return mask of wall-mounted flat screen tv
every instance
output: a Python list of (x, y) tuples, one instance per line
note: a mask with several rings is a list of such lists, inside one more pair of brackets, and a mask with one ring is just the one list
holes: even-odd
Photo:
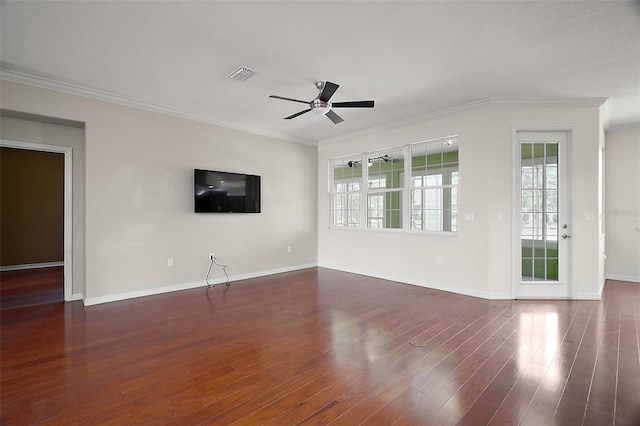
[(194, 174), (194, 207), (196, 213), (260, 213), (261, 209), (260, 197), (261, 193), (261, 177), (255, 175), (195, 169)]

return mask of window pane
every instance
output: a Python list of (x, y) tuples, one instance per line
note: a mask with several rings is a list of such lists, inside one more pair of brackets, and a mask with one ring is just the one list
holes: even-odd
[(520, 148), (522, 161), (521, 170), (521, 201), (522, 233), (521, 237), (522, 257), (522, 279), (528, 281), (553, 281), (558, 279), (557, 245), (558, 233), (558, 143), (523, 143)]
[(534, 190), (532, 191), (533, 195), (533, 211), (538, 212), (544, 211), (543, 210), (543, 190), (539, 189), (541, 190)]
[(531, 281), (533, 278), (533, 259), (527, 258), (522, 258), (522, 280), (525, 281)]
[(457, 138), (447, 138), (411, 146), (412, 172), (411, 184), (414, 189), (411, 194), (411, 229), (442, 231), (457, 231), (458, 220), (457, 213), (458, 196), (457, 187), (459, 179)]
[(402, 228), (402, 199), (400, 190), (399, 191), (385, 192), (371, 193), (367, 194), (367, 226), (370, 228)]
[(442, 210), (425, 210), (425, 230), (432, 230), (436, 231), (442, 229), (441, 225), (442, 223)]
[(402, 228), (402, 220), (401, 211), (397, 210), (390, 210), (389, 213), (389, 217), (388, 228), (398, 229)]
[(350, 227), (359, 226), (359, 192), (361, 188), (362, 176), (362, 157), (350, 157), (352, 158), (333, 159), (333, 179), (334, 183), (333, 188), (334, 195), (332, 198), (332, 225), (336, 227)]
[(399, 175), (404, 172), (404, 148), (395, 149), (378, 152), (369, 153), (367, 158), (368, 164), (368, 173), (371, 180), (378, 179), (382, 179), (385, 185), (373, 186), (369, 186), (372, 188), (402, 188), (403, 182)]
[(546, 206), (545, 211), (548, 213), (554, 213), (558, 211), (558, 207), (557, 190), (547, 190), (546, 194), (546, 198), (545, 202)]
[(558, 184), (557, 179), (557, 166), (547, 166), (546, 169), (546, 187), (550, 189), (556, 189)]
[(536, 189), (543, 189), (544, 185), (543, 175), (543, 166), (539, 165), (535, 165), (533, 169), (533, 188)]
[(442, 208), (442, 188), (435, 188), (431, 189), (424, 189), (425, 197), (425, 207), (428, 209), (438, 209)]
[(521, 185), (523, 190), (528, 189), (533, 189), (533, 167), (529, 166), (523, 166), (522, 169)]
[(442, 185), (442, 174), (432, 174), (434, 175), (430, 175), (426, 176), (426, 185), (424, 186), (437, 186)]
[(550, 143), (546, 144), (546, 162), (548, 165), (553, 164), (558, 164), (558, 144), (554, 143)]

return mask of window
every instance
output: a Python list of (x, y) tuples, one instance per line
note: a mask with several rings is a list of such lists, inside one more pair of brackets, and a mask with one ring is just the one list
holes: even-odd
[(367, 173), (368, 177), (367, 194), (367, 227), (372, 228), (402, 228), (402, 197), (404, 162), (404, 149), (396, 149), (367, 154), (368, 162)]
[(448, 138), (415, 145), (411, 146), (411, 229), (421, 230), (457, 232), (458, 223), (458, 150), (456, 138)]
[[(454, 136), (426, 142), (367, 153), (361, 155), (330, 160), (331, 216), (332, 227), (365, 227), (371, 229), (399, 229), (456, 232), (458, 225), (458, 137)], [(361, 211), (367, 219), (361, 219)]]
[(558, 281), (559, 275), (558, 215), (559, 211), (558, 199), (560, 186), (558, 177), (559, 157), (559, 143), (550, 141), (544, 142), (529, 142), (521, 139), (520, 143), (521, 169), (520, 195), (521, 213), (521, 241), (522, 281)]
[(332, 196), (332, 226), (337, 227), (356, 227), (360, 226), (360, 196), (362, 177), (362, 168), (356, 165), (361, 164), (363, 160), (356, 158), (338, 159), (333, 160), (333, 172), (334, 174)]
[(384, 228), (384, 195), (380, 194), (368, 194), (367, 199), (368, 206), (367, 209), (367, 221), (369, 228)]
[(558, 229), (557, 219), (558, 209), (558, 180), (557, 173), (558, 151), (557, 144), (522, 144), (521, 148), (522, 162), (521, 171), (522, 181), (521, 185), (522, 213), (522, 237), (531, 240), (538, 240), (557, 241)]

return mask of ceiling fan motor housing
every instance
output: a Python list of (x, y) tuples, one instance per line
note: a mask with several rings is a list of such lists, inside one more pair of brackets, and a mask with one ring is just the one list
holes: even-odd
[(321, 115), (324, 115), (328, 113), (328, 112), (331, 108), (331, 103), (329, 102), (324, 102), (319, 99), (314, 99), (314, 100), (310, 102), (311, 107), (314, 113)]

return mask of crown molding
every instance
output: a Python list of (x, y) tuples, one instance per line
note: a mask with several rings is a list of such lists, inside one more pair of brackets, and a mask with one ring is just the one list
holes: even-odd
[(458, 114), (473, 109), (488, 105), (488, 100), (481, 100), (458, 106), (424, 114), (410, 118), (392, 122), (382, 125), (326, 139), (318, 141), (318, 145), (328, 144), (359, 136), (363, 136), (381, 131), (387, 129), (395, 128), (421, 121), (438, 117)]
[(488, 98), (487, 101), (493, 106), (518, 107), (600, 107), (609, 99), (605, 97), (586, 97), (584, 98)]
[(640, 130), (640, 122), (628, 122), (630, 123), (625, 123), (617, 125), (609, 126), (611, 127), (606, 128), (606, 133), (613, 133), (618, 131), (633, 130)]
[(429, 119), (458, 114), (471, 110), (487, 106), (506, 107), (602, 107), (605, 131), (608, 129), (608, 97), (571, 98), (488, 98), (437, 111), (334, 137), (317, 141), (292, 137), (285, 135), (267, 132), (238, 124), (175, 108), (165, 106), (82, 86), (4, 68), (0, 68), (0, 79), (13, 82), (111, 103), (214, 125), (281, 140), (314, 146), (322, 144), (326, 144), (402, 126)]
[(0, 73), (0, 79), (7, 81), (31, 86), (106, 102), (190, 120), (232, 129), (281, 140), (315, 146), (316, 142), (312, 140), (296, 138), (285, 135), (272, 133), (244, 126), (240, 124), (217, 119), (188, 111), (148, 102), (125, 96), (117, 95), (103, 91), (30, 74), (1, 68)]
[(608, 98), (600, 97), (590, 97), (588, 98), (488, 98), (441, 110), (424, 114), (414, 117), (389, 123), (371, 128), (339, 136), (318, 141), (318, 145), (328, 144), (355, 137), (362, 136), (380, 131), (386, 129), (395, 128), (414, 123), (434, 118), (454, 115), (487, 106), (504, 107), (596, 107), (606, 106)]

